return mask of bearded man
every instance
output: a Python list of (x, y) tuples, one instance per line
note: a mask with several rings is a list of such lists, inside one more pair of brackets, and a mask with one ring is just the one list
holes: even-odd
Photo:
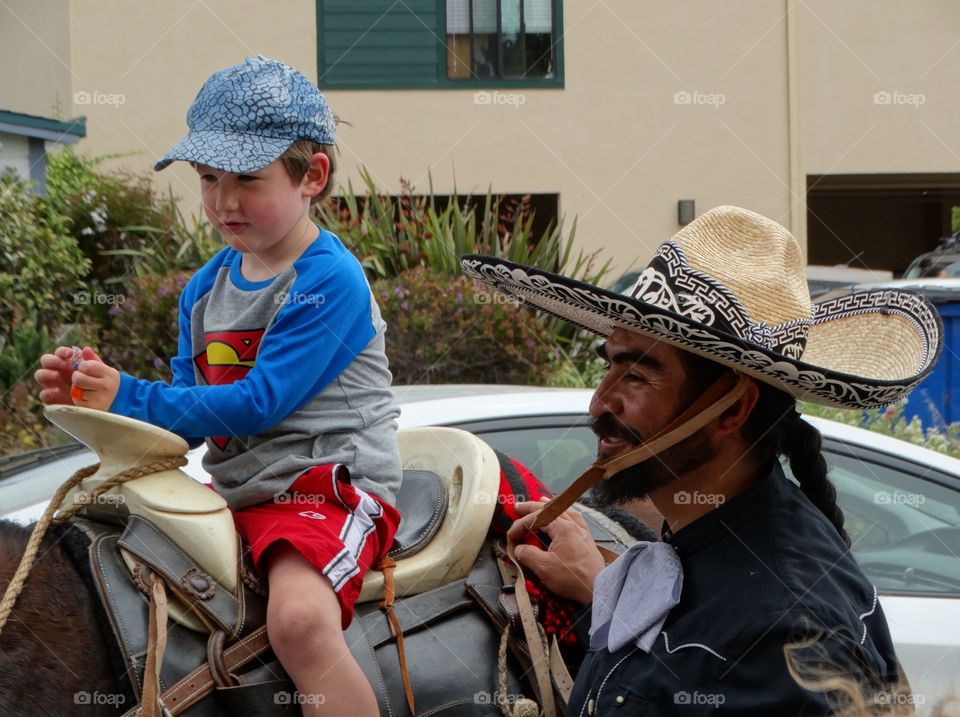
[[(791, 234), (772, 220), (736, 207), (719, 207), (702, 215), (662, 245), (630, 294), (620, 295), (564, 277), (490, 257), (464, 256), (464, 272), (519, 300), (606, 337), (599, 350), (609, 367), (589, 406), (599, 440), (597, 464), (570, 489), (576, 494), (601, 476), (593, 497), (607, 503), (649, 498), (663, 517), (662, 542), (639, 543), (607, 567), (574, 510), (563, 512), (545, 527), (546, 546), (517, 545), (514, 556), (556, 593), (586, 605), (577, 629), (589, 652), (575, 679), (567, 715), (830, 714), (826, 697), (797, 685), (784, 649), (796, 645), (802, 662), (859, 684), (867, 695), (899, 681), (899, 667), (876, 591), (854, 560), (821, 450), (819, 433), (798, 414), (796, 399), (857, 410), (897, 402), (932, 369), (941, 349), (941, 324), (931, 304), (913, 294), (891, 291), (862, 292), (811, 306), (799, 247)], [(565, 493), (555, 505), (519, 504), (520, 518), (510, 531), (515, 542), (571, 502)], [(789, 464), (794, 479), (786, 477), (781, 460)]]

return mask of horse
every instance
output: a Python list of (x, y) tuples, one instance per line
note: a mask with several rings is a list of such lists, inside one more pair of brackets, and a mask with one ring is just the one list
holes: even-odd
[[(146, 464), (183, 455), (187, 445), (175, 435), (139, 421), (76, 407), (48, 407), (49, 418), (97, 452), (100, 468), (76, 476), (67, 500), (84, 507), (78, 516), (47, 534), (12, 615), (0, 633), (0, 715), (136, 715), (139, 700), (164, 698), (164, 714), (189, 716), (296, 714), (310, 696), (298, 694), (270, 653), (262, 622), (265, 602), (262, 585), (243, 560), (228, 510), (220, 497), (178, 470), (167, 469), (128, 479)], [(530, 696), (542, 703), (562, 705), (564, 671), (555, 664), (561, 650), (531, 633), (516, 599), (526, 588), (491, 535), (504, 461), (481, 439), (454, 428), (401, 430), (399, 437), (405, 472), (397, 506), (404, 518), (388, 563), (367, 575), (355, 618), (346, 635), (353, 654), (373, 686), (383, 715), (477, 715), (537, 713)], [(642, 525), (621, 512), (614, 513), (629, 529), (588, 506), (579, 506), (599, 544), (618, 552), (642, 536)], [(31, 529), (0, 520), (0, 589), (6, 590), (30, 537)], [(167, 616), (166, 655), (148, 625), (158, 611)], [(546, 682), (533, 680), (531, 669), (541, 646), (551, 669)], [(199, 698), (184, 687), (192, 679), (207, 686)], [(160, 610), (155, 603), (157, 586), (163, 599)], [(224, 604), (242, 607), (224, 612)]]

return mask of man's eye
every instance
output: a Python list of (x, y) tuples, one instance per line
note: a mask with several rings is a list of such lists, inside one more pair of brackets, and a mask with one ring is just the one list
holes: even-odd
[(251, 182), (256, 180), (259, 178), (251, 175), (239, 175), (238, 180), (242, 182)]
[(202, 174), (204, 175), (200, 175), (200, 180), (203, 182), (212, 182), (216, 180), (215, 176), (210, 174)]
[(629, 373), (625, 375), (625, 379), (633, 383), (644, 383), (645, 381), (644, 377), (633, 373)]

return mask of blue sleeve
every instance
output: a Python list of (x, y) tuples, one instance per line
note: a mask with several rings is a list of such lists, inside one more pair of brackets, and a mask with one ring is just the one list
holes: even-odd
[(173, 377), (171, 385), (175, 387), (187, 387), (196, 385), (195, 374), (192, 357), (193, 353), (192, 346), (191, 313), (196, 297), (196, 275), (184, 288), (179, 298), (178, 337), (178, 354), (171, 359), (170, 364)]
[[(307, 402), (349, 365), (376, 334), (371, 319), (370, 291), (358, 262), (351, 255), (346, 260), (333, 263), (314, 259), (298, 266), (298, 275), (274, 321), (264, 335), (254, 365), (243, 378), (231, 384), (217, 385), (186, 385), (149, 382), (122, 375), (119, 392), (110, 410), (158, 425), (187, 438), (218, 436), (244, 436), (262, 433)], [(184, 363), (176, 371), (182, 373)], [(184, 346), (181, 334), (181, 355)]]
[[(198, 287), (204, 277), (203, 273), (197, 273), (184, 288), (179, 298), (178, 335), (178, 350), (176, 355), (171, 359), (170, 364), (173, 377), (171, 385), (175, 387), (190, 387), (196, 385), (195, 371), (193, 366), (192, 353), (192, 340), (191, 319), (192, 309), (197, 297)], [(185, 437), (191, 449), (198, 447), (203, 443), (202, 437)]]

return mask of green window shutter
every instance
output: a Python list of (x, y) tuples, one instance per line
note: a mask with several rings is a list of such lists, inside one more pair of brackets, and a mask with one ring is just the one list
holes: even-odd
[(437, 87), (441, 77), (442, 41), (445, 32), (442, 2), (433, 0), (317, 0), (318, 57), (318, 83), (321, 89), (351, 88)]

